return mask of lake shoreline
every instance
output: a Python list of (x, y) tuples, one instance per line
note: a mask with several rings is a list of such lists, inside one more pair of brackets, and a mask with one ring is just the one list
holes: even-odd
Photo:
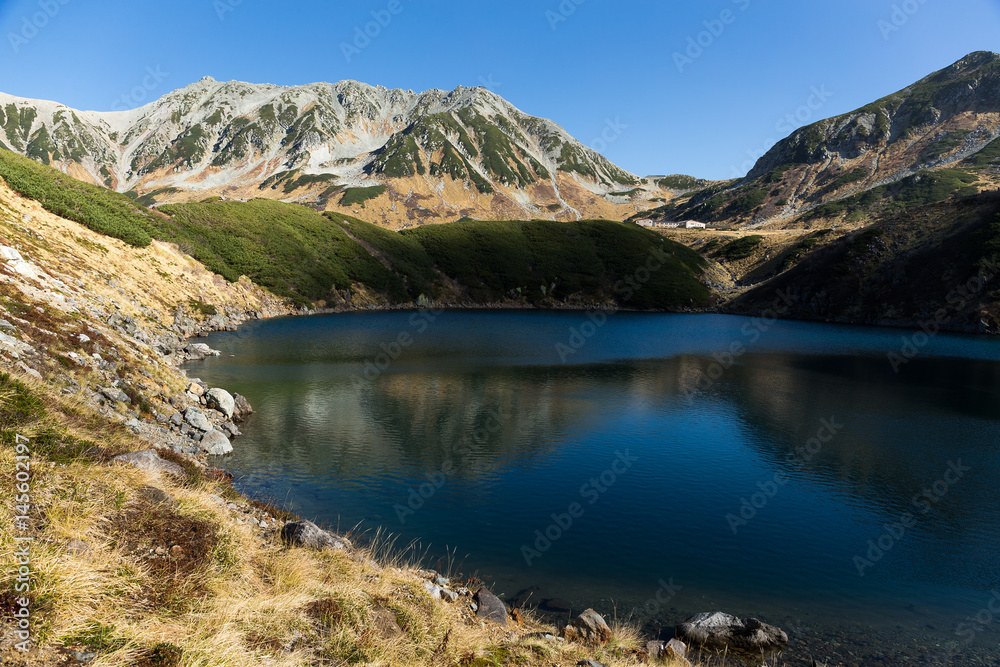
[[(556, 309), (524, 308), (511, 307), (505, 308), (477, 308), (464, 307), (458, 308), (441, 309), (441, 312), (468, 313), (470, 311), (477, 311), (486, 314), (500, 310), (511, 311), (522, 311), (526, 313), (542, 313), (546, 311), (577, 311), (582, 309), (577, 308), (573, 309), (568, 308)], [(379, 309), (349, 310), (351, 311), (343, 310), (339, 313), (308, 313), (311, 314), (341, 314), (364, 313), (373, 313), (400, 312), (404, 313), (422, 310), (418, 307), (411, 307), (409, 308), (394, 308), (390, 309), (386, 308)], [(746, 612), (751, 613), (751, 608), (746, 608), (735, 605), (721, 604), (717, 607), (723, 611), (734, 612), (738, 613), (745, 610)], [(762, 620), (773, 620), (777, 626), (792, 630), (791, 626), (787, 625), (787, 621), (783, 622), (778, 616), (761, 616)], [(700, 319), (695, 317), (697, 315), (706, 314), (731, 315), (726, 313), (711, 312), (713, 313), (673, 313), (680, 315), (686, 314), (691, 316), (691, 322)], [(598, 598), (590, 597), (583, 591), (579, 591), (580, 600), (587, 600), (597, 602)], [(706, 608), (700, 609), (686, 603), (680, 606), (686, 609), (694, 608), (703, 611), (710, 611), (714, 609), (714, 604), (711, 609), (707, 604)], [(803, 650), (814, 649), (817, 653), (817, 659), (822, 655), (818, 652), (824, 650), (820, 645), (807, 647)], [(504, 589), (510, 595), (517, 593), (517, 587), (509, 587), (505, 586)], [(374, 333), (368, 332), (367, 334), (373, 341), (377, 342), (380, 338), (378, 333)], [(901, 665), (908, 664), (921, 664), (917, 662), (898, 661), (900, 662), (890, 662), (885, 664), (897, 664)], [(382, 325), (388, 330), (395, 331), (391, 320)], [(558, 592), (565, 591), (572, 600), (573, 594), (568, 592), (575, 589), (562, 587)], [(842, 635), (833, 639), (834, 642), (842, 643), (846, 637)], [(602, 611), (607, 611), (610, 603), (604, 603)], [(405, 318), (398, 318), (404, 327), (405, 325)], [(545, 583), (544, 577), (540, 577), (538, 581)], [(321, 329), (323, 325), (318, 324), (314, 326)], [(880, 327), (870, 327), (877, 331)], [(379, 318), (379, 322), (385, 320), (385, 318)], [(222, 348), (227, 351), (233, 351), (224, 347)], [(684, 620), (678, 617), (676, 621)], [(736, 317), (746, 317), (738, 315)], [(621, 611), (621, 606), (617, 608)], [(337, 325), (339, 329), (341, 325)], [(287, 326), (282, 324), (282, 327)], [(856, 326), (854, 325), (846, 325), (849, 326)], [(848, 633), (847, 637), (851, 636)], [(899, 636), (906, 636), (902, 634)], [(661, 315), (664, 313), (658, 313)], [(573, 318), (567, 318), (571, 320)]]

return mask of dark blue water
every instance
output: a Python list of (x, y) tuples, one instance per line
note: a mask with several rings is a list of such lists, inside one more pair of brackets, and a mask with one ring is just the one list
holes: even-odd
[(257, 411), (223, 465), (237, 475), (240, 490), (285, 504), (303, 515), (339, 527), (388, 528), (404, 543), (420, 539), (433, 556), (453, 548), (466, 574), (475, 571), (509, 594), (535, 584), (547, 595), (672, 626), (690, 612), (720, 609), (739, 615), (757, 615), (818, 642), (832, 638), (831, 655), (874, 650), (852, 634), (857, 630), (917, 647), (893, 664), (934, 664), (923, 657), (956, 640), (970, 652), (994, 645), (1000, 617), (963, 634), (962, 621), (988, 607), (1000, 585), (1000, 340), (946, 335), (918, 339), (917, 355), (895, 369), (889, 358), (913, 332), (710, 316), (614, 314), (598, 327), (584, 313), (452, 312), (355, 314), (261, 321), (207, 341), (224, 355), (189, 367), (189, 374), (247, 396)]

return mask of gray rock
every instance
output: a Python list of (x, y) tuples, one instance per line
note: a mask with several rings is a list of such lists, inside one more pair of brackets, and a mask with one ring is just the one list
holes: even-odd
[(133, 317), (123, 315), (119, 312), (116, 312), (107, 318), (107, 323), (115, 330), (130, 336), (136, 333), (137, 326)]
[(178, 427), (182, 424), (183, 420), (183, 416), (178, 412), (171, 415), (169, 419), (169, 423), (173, 425)]
[(157, 423), (161, 425), (165, 425), (169, 423), (171, 419), (167, 415), (157, 412), (155, 415), (155, 419)]
[(193, 343), (185, 346), (185, 351), (189, 359), (194, 360), (202, 360), (210, 356), (220, 356), (219, 352), (211, 349), (208, 345), (201, 343)]
[(70, 652), (71, 657), (75, 660), (82, 663), (89, 663), (93, 661), (97, 657), (97, 653), (90, 651), (82, 651), (74, 650)]
[(200, 398), (205, 393), (205, 389), (197, 382), (191, 382), (187, 388), (186, 391)]
[(155, 450), (144, 450), (144, 451), (128, 453), (115, 457), (112, 461), (135, 466), (140, 469), (147, 470), (157, 470), (182, 477), (185, 476), (184, 468), (172, 462), (161, 459)]
[(456, 603), (460, 595), (456, 592), (446, 588), (440, 588), (440, 598), (450, 603)]
[(235, 421), (239, 422), (244, 420), (253, 413), (253, 408), (247, 399), (243, 396), (237, 393), (234, 396), (235, 411), (234, 416)]
[(442, 588), (434, 584), (429, 581), (424, 581), (423, 585), (426, 591), (430, 594), (432, 598), (437, 599), (442, 599)]
[(127, 404), (131, 404), (131, 400), (128, 395), (119, 389), (111, 387), (108, 387), (102, 388), (99, 391), (104, 397), (113, 402), (118, 402)]
[(788, 637), (784, 631), (753, 618), (744, 621), (734, 616), (720, 612), (698, 613), (676, 627), (676, 635), (685, 641), (712, 649), (733, 649), (753, 652), (778, 648), (788, 643)]
[(672, 661), (672, 664), (678, 664), (682, 666), (689, 666), (692, 664), (686, 659), (687, 647), (683, 642), (676, 639), (672, 639), (668, 642), (660, 641), (653, 641), (647, 642), (646, 649), (648, 654), (651, 659), (660, 659)]
[(134, 434), (139, 434), (141, 429), (141, 424), (139, 420), (135, 418), (133, 418), (124, 422), (124, 426), (130, 429)]
[(603, 645), (609, 641), (612, 634), (610, 628), (603, 617), (592, 609), (587, 609), (561, 631), (561, 636), (570, 641), (579, 640)]
[(281, 538), (287, 545), (321, 550), (326, 549), (332, 550), (347, 549), (352, 549), (352, 544), (346, 538), (338, 536), (323, 530), (308, 520), (301, 520), (285, 524), (281, 531)]
[(213, 408), (224, 414), (227, 419), (232, 419), (234, 415), (236, 407), (234, 397), (225, 390), (218, 388), (214, 388), (209, 390), (206, 397), (208, 405)]
[(443, 588), (450, 586), (450, 579), (439, 575), (435, 578), (433, 582), (434, 584)]
[(233, 449), (229, 439), (221, 432), (216, 430), (212, 430), (203, 435), (200, 441), (200, 448), (207, 454), (213, 456), (220, 456), (232, 453)]
[(6, 320), (0, 318), (0, 329), (8, 331), (13, 331), (17, 329), (13, 324)]
[(605, 667), (603, 664), (593, 660), (587, 659), (577, 662), (578, 667)]
[(204, 412), (196, 408), (190, 407), (184, 413), (184, 417), (187, 423), (195, 428), (204, 432), (212, 431), (215, 428)]
[(478, 606), (476, 613), (478, 617), (495, 622), (506, 628), (508, 617), (507, 608), (501, 600), (485, 587), (482, 587), (475, 595), (473, 599)]

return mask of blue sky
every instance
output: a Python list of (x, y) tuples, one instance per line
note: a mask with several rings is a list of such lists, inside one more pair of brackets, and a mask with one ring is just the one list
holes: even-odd
[[(56, 100), (76, 108), (103, 110), (139, 105), (205, 76), (289, 85), (346, 79), (416, 90), (486, 85), (529, 114), (551, 118), (621, 166), (639, 174), (686, 173), (709, 178), (729, 178), (745, 173), (758, 155), (796, 126), (851, 110), (899, 89), (975, 50), (1000, 51), (1000, 0), (664, 0), (657, 2), (590, 0), (483, 0), (474, 2), (403, 0), (264, 2), (260, 0), (0, 0), (0, 91), (21, 96)], [(367, 27), (375, 38), (355, 39)]]

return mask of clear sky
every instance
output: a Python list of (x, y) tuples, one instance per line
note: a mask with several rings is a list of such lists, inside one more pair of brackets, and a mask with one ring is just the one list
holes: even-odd
[[(654, 3), (629, 0), (350, 0), (168, 0), (0, 0), (0, 91), (19, 96), (56, 100), (75, 108), (103, 110), (138, 106), (204, 76), (288, 85), (347, 79), (413, 90), (486, 85), (527, 113), (552, 119), (621, 166), (640, 175), (684, 173), (713, 179), (743, 175), (763, 151), (798, 125), (855, 109), (978, 50), (1000, 51), (1000, 0), (662, 0)], [(374, 37), (357, 37), (367, 29)]]

